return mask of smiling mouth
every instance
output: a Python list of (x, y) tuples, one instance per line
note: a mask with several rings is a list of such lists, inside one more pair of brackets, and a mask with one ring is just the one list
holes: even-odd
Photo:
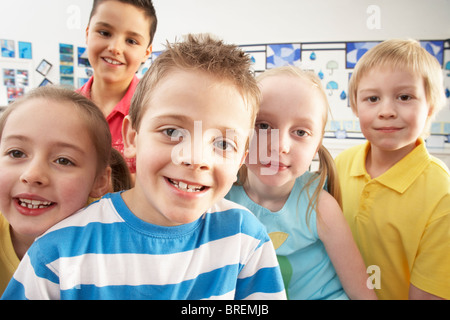
[(48, 201), (44, 201), (25, 199), (19, 198), (18, 201), (19, 205), (26, 208), (31, 209), (42, 209), (47, 208), (53, 205), (55, 203)]
[(378, 128), (375, 130), (382, 132), (396, 132), (400, 130), (401, 130), (401, 128), (395, 127), (380, 127), (382, 128)]
[(198, 185), (194, 185), (188, 184), (184, 182), (175, 180), (168, 178), (167, 177), (168, 182), (178, 189), (187, 192), (201, 192), (207, 189), (209, 187)]
[(115, 65), (121, 65), (122, 63), (118, 61), (110, 59), (105, 57), (105, 58), (102, 59), (108, 63)]

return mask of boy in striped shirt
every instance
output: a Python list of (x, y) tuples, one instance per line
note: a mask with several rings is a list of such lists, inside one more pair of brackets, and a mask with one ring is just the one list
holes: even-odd
[(125, 155), (137, 159), (136, 184), (132, 189), (107, 196), (49, 230), (30, 249), (4, 294), (3, 299), (284, 299), (285, 295), (282, 280), (274, 250), (265, 229), (249, 211), (238, 205), (223, 199), (236, 179), (237, 172), (248, 152), (249, 141), (259, 104), (259, 90), (249, 68), (251, 59), (235, 46), (225, 44), (206, 35), (189, 35), (185, 41), (171, 45), (156, 60), (139, 84), (131, 104), (130, 113), (123, 122)]

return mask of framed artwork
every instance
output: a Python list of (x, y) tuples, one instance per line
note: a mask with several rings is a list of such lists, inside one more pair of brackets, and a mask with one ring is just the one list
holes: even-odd
[(48, 73), (51, 68), (52, 68), (52, 64), (46, 60), (44, 58), (38, 66), (36, 70), (38, 72), (45, 77)]
[(440, 40), (441, 41), (420, 41), (421, 46), (437, 59), (441, 66), (443, 65), (444, 47), (444, 41)]
[(19, 52), (19, 58), (24, 59), (32, 59), (32, 44), (29, 42), (19, 42), (18, 46)]
[(1, 56), (7, 58), (15, 58), (15, 41), (13, 40), (0, 40), (1, 44)]
[(39, 85), (39, 87), (41, 87), (52, 84), (52, 83), (49, 79), (45, 78), (44, 79)]
[(368, 41), (364, 42), (347, 42), (346, 45), (346, 68), (349, 69), (353, 69), (359, 60), (366, 52), (381, 42), (378, 41)]
[(301, 53), (300, 44), (273, 44), (267, 46), (267, 50), (266, 67), (268, 69), (289, 65), (299, 65), (300, 61)]

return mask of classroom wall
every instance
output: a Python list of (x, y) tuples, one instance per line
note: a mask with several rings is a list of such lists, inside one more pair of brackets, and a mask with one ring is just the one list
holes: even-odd
[[(358, 131), (358, 124), (348, 107), (346, 99), (341, 99), (346, 92), (346, 87), (351, 70), (348, 66), (348, 45), (362, 45), (390, 38), (414, 38), (420, 40), (439, 40), (443, 69), (450, 59), (450, 43), (443, 41), (450, 38), (450, 21), (447, 16), (450, 11), (450, 0), (316, 0), (312, 1), (298, 0), (154, 0), (159, 22), (154, 44), (155, 57), (164, 47), (165, 40), (172, 41), (189, 32), (212, 32), (228, 42), (241, 45), (254, 56), (257, 72), (270, 67), (269, 57), (273, 67), (287, 49), (296, 56), (294, 63), (301, 63), (323, 75), (324, 87), (329, 86), (329, 96), (335, 122), (330, 124), (332, 130), (343, 129)], [(16, 56), (12, 58), (0, 57), (0, 105), (7, 105), (8, 99), (6, 84), (8, 75), (2, 70), (15, 70), (17, 83), (17, 94), (39, 85), (45, 78), (50, 81), (79, 87), (90, 75), (90, 69), (78, 64), (78, 48), (83, 49), (85, 45), (85, 30), (93, 0), (0, 0), (0, 40), (10, 40), (3, 45), (13, 47)], [(434, 126), (435, 133), (445, 134), (450, 133), (450, 108), (448, 104), (439, 117), (439, 123)], [(45, 76), (35, 71), (44, 58), (53, 66)], [(31, 44), (31, 59), (20, 58), (19, 42), (24, 53)], [(444, 71), (447, 87), (449, 87), (450, 71)], [(327, 65), (331, 61), (337, 62), (337, 66)], [(428, 45), (433, 49), (433, 42)]]

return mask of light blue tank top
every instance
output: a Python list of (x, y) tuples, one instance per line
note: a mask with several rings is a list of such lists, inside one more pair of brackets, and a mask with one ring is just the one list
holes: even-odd
[[(226, 198), (247, 207), (265, 225), (275, 247), (283, 277), (288, 298), (305, 300), (310, 299), (348, 299), (322, 242), (318, 236), (315, 210), (312, 211), (309, 221), (309, 229), (306, 220), (306, 213), (309, 201), (306, 189), (301, 192), (305, 184), (315, 175), (311, 172), (307, 172), (296, 180), (294, 187), (283, 208), (277, 212), (273, 212), (257, 204), (250, 199), (242, 186), (233, 186)], [(312, 195), (318, 183), (318, 181), (309, 186), (309, 194)]]

